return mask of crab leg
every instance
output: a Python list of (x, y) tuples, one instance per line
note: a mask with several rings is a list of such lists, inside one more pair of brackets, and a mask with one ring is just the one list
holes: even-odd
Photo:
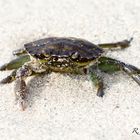
[(125, 40), (114, 43), (108, 43), (98, 44), (99, 47), (106, 49), (114, 49), (119, 48), (123, 49), (124, 48), (129, 47), (130, 44), (133, 39), (133, 38), (128, 39), (130, 40)]
[(16, 78), (15, 79), (16, 73), (17, 70), (14, 70), (10, 75), (0, 81), (0, 84), (5, 84), (13, 82)]
[(121, 70), (128, 74), (131, 78), (132, 77), (133, 80), (140, 85), (140, 69), (139, 69), (132, 65), (126, 64), (120, 61), (107, 57), (101, 57), (99, 60), (100, 64), (99, 62), (98, 66), (100, 70), (108, 73), (112, 73), (117, 71), (121, 71)]
[(103, 97), (104, 93), (104, 90), (103, 92), (104, 88), (103, 79), (102, 79), (100, 75), (99, 77), (99, 75), (94, 68), (89, 68), (89, 72), (90, 78), (93, 83), (97, 88), (97, 96), (102, 97)]
[(13, 82), (16, 78), (14, 77), (16, 77), (16, 73), (17, 69), (21, 67), (24, 63), (30, 60), (30, 57), (28, 55), (24, 55), (22, 56), (21, 56), (13, 60), (8, 63), (3, 65), (3, 66), (0, 67), (0, 71), (8, 70), (12, 70), (15, 69), (11, 74), (2, 80), (1, 79), (0, 84), (4, 84)]
[(9, 70), (17, 69), (18, 68), (22, 66), (25, 62), (30, 61), (30, 59), (29, 55), (25, 55), (21, 56), (13, 60), (8, 63), (3, 65), (3, 66), (0, 67), (0, 71)]
[(15, 85), (15, 93), (16, 99), (21, 107), (23, 111), (26, 107), (27, 92), (26, 83), (26, 81), (25, 83), (26, 78), (32, 75), (42, 74), (46, 73), (50, 73), (49, 68), (48, 70), (46, 69), (41, 69), (41, 70), (39, 69), (37, 70), (38, 67), (35, 68), (32, 61), (28, 62), (26, 62), (23, 66), (18, 69), (17, 70), (15, 78), (16, 78)]
[(25, 80), (27, 77), (31, 76), (33, 72), (29, 66), (28, 65), (24, 65), (18, 69), (16, 73), (15, 89), (15, 93), (16, 99), (21, 107), (22, 109), (23, 110), (24, 110), (26, 105), (24, 104), (26, 104), (27, 92)]
[(13, 50), (13, 55), (17, 55), (17, 56), (21, 55), (26, 54), (26, 50), (23, 48), (19, 48), (21, 49), (18, 49), (14, 51)]
[[(10, 75), (0, 81), (0, 84), (7, 84), (11, 83), (16, 80), (16, 74), (17, 70), (14, 70)], [(36, 73), (34, 72), (30, 75), (33, 76), (39, 75), (39, 73)], [(45, 73), (40, 73), (40, 75), (46, 73), (44, 72)]]

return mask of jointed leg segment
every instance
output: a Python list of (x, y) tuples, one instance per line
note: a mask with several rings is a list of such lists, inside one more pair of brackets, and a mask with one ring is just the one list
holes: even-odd
[(139, 69), (134, 66), (127, 64), (124, 63), (120, 61), (107, 57), (101, 57), (99, 60), (98, 68), (102, 71), (104, 72), (111, 73), (118, 71), (123, 71), (129, 75), (132, 79), (140, 85), (140, 69)]
[(97, 96), (102, 97), (103, 97), (104, 93), (104, 86), (102, 77), (100, 76), (99, 75), (96, 71), (96, 68), (95, 70), (91, 68), (90, 67), (89, 72), (90, 78), (93, 83), (97, 88)]
[(14, 81), (16, 78), (16, 72), (18, 68), (19, 68), (27, 62), (31, 60), (30, 59), (29, 55), (22, 55), (24, 56), (19, 56), (19, 57), (13, 60), (6, 64), (4, 64), (4, 65), (0, 67), (0, 71), (9, 70), (14, 70), (11, 74), (2, 80), (0, 82), (2, 84), (10, 83)]
[(17, 99), (23, 111), (25, 108), (25, 103), (27, 95), (27, 92), (25, 80), (27, 77), (32, 75), (32, 71), (28, 65), (23, 65), (22, 67), (17, 70), (16, 75), (15, 89), (16, 101)]
[(97, 96), (102, 97), (103, 97), (104, 93), (104, 88), (103, 79), (99, 75), (97, 71), (98, 68), (101, 72), (112, 73), (119, 71), (123, 71), (131, 77), (134, 81), (140, 85), (140, 69), (139, 69), (134, 66), (127, 64), (124, 63), (120, 61), (107, 57), (102, 57), (100, 58), (99, 59), (99, 63), (98, 61), (97, 67), (89, 68), (89, 71), (90, 77), (92, 81), (97, 88)]
[(98, 44), (98, 46), (104, 49), (107, 49), (105, 48), (110, 49), (114, 49), (119, 48), (123, 49), (124, 48), (129, 47), (130, 44), (133, 39), (133, 38), (128, 39), (130, 40), (125, 40), (114, 43), (108, 43)]
[(0, 71), (9, 70), (17, 69), (23, 65), (25, 64), (23, 63), (30, 61), (30, 56), (28, 55), (22, 55), (24, 56), (19, 56), (19, 57), (13, 60), (8, 63), (3, 65), (3, 66), (0, 67)]
[(17, 55), (17, 56), (21, 55), (26, 54), (26, 52), (25, 48), (21, 48), (19, 49), (18, 49), (14, 51), (13, 50), (13, 55)]
[(5, 84), (13, 82), (16, 78), (16, 71), (18, 70), (14, 70), (10, 75), (0, 81), (0, 84)]

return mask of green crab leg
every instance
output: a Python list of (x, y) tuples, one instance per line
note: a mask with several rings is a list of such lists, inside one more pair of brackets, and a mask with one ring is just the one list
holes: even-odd
[(17, 58), (13, 60), (8, 63), (3, 65), (3, 66), (0, 67), (0, 71), (9, 70), (11, 70), (16, 69), (20, 67), (26, 62), (30, 61), (30, 56), (28, 55), (23, 55), (21, 56), (20, 56)]
[(125, 40), (114, 43), (108, 43), (98, 44), (98, 46), (104, 49), (114, 49), (119, 48), (123, 49), (124, 48), (129, 47), (130, 44), (133, 39), (133, 38), (128, 39), (130, 40)]
[(8, 76), (2, 80), (1, 79), (0, 84), (4, 84), (13, 82), (16, 78), (15, 79), (17, 69), (21, 67), (24, 63), (30, 61), (30, 59), (29, 55), (22, 55), (24, 56), (19, 56), (19, 57), (13, 60), (8, 63), (3, 65), (3, 66), (0, 67), (0, 71), (9, 70), (13, 70), (14, 68), (14, 71)]
[(10, 75), (0, 81), (0, 84), (5, 84), (13, 82), (16, 78), (15, 79), (16, 73), (17, 70), (14, 70)]
[(103, 79), (102, 79), (100, 75), (99, 77), (99, 75), (94, 69), (90, 68), (89, 67), (89, 72), (90, 78), (93, 83), (97, 88), (97, 96), (102, 97), (103, 97), (104, 93), (104, 88)]
[(17, 56), (21, 55), (26, 54), (26, 50), (23, 48), (19, 48), (21, 49), (18, 49), (14, 51), (13, 50), (13, 55), (17, 55)]
[(140, 69), (139, 69), (132, 65), (126, 64), (120, 61), (107, 57), (101, 57), (100, 59), (99, 57), (99, 62), (98, 67), (100, 70), (108, 73), (112, 73), (118, 71), (123, 71), (129, 75), (134, 81), (140, 85)]

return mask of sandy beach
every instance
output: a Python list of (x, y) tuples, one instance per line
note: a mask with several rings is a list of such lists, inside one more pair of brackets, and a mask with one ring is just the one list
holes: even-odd
[[(3, 140), (65, 140), (136, 140), (140, 139), (140, 135), (136, 133), (132, 133), (135, 127), (140, 132), (140, 86), (136, 83), (127, 75), (122, 72), (119, 72), (114, 74), (104, 74), (105, 90), (106, 95), (102, 98), (96, 97), (96, 89), (92, 84), (88, 76), (75, 76), (57, 73), (53, 73), (39, 77), (32, 77), (27, 79), (28, 87), (30, 93), (29, 98), (29, 103), (28, 107), (25, 111), (21, 111), (15, 104), (14, 89), (14, 81), (12, 84), (0, 85), (0, 139)], [(133, 65), (140, 68), (140, 4), (139, 0), (135, 0), (131, 1), (127, 0), (107, 0), (109, 1), (101, 0), (35, 0), (0, 0), (0, 66), (15, 58), (12, 54), (13, 50), (20, 48), (26, 43), (39, 39), (52, 36), (75, 37), (86, 39), (96, 44), (108, 42), (114, 42), (119, 41), (133, 37), (134, 38), (129, 48), (122, 50), (110, 51), (105, 55)], [(0, 80), (8, 75), (12, 71), (4, 71), (0, 73)]]

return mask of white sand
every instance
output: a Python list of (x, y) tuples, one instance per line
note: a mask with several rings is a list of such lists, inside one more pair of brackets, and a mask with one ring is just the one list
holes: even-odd
[[(42, 77), (32, 78), (28, 81), (28, 85), (30, 93), (30, 107), (28, 107), (26, 111), (21, 112), (14, 103), (14, 93), (13, 91), (14, 83), (5, 85), (4, 86), (0, 85), (0, 139), (3, 140), (65, 140), (135, 140), (140, 139), (140, 135), (132, 132), (135, 127), (138, 128), (140, 134), (140, 87), (130, 78), (122, 73), (120, 73), (113, 75), (105, 75), (104, 78), (106, 85), (106, 94), (103, 99), (96, 96), (96, 91), (88, 77), (72, 76), (63, 75), (52, 73), (51, 75)], [(50, 36), (71, 36), (83, 38), (96, 43), (118, 41), (129, 38), (132, 36), (134, 37), (131, 47), (122, 51), (109, 52), (108, 55), (112, 57), (134, 65), (140, 68), (140, 0), (105, 0), (56, 0), (0, 0), (0, 65), (5, 63), (14, 58), (12, 55), (12, 51), (23, 46), (23, 44), (34, 40)], [(8, 72), (0, 72), (0, 80), (10, 73)]]

